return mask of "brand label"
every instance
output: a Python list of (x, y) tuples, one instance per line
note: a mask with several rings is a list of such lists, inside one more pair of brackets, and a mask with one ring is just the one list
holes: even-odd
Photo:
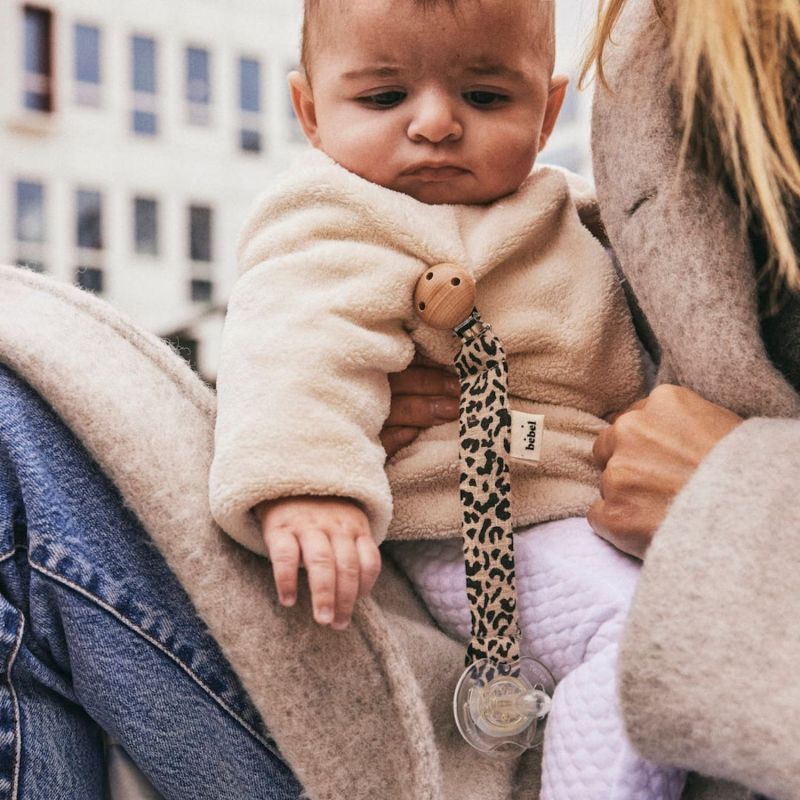
[(511, 456), (516, 459), (530, 461), (539, 461), (541, 457), (542, 440), (544, 431), (544, 415), (529, 414), (517, 411), (511, 411)]

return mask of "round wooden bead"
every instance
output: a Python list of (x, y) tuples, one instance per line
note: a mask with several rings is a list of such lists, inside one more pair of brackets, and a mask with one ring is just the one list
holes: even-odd
[(431, 267), (425, 271), (417, 282), (414, 295), (415, 312), (427, 324), (436, 329), (454, 328), (468, 318), (474, 308), (476, 291), (474, 280), (464, 269), (453, 264), (443, 263)]

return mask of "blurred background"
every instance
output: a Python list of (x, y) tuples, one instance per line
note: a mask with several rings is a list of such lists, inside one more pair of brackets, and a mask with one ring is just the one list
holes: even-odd
[[(285, 167), (308, 147), (295, 120), (286, 87), (286, 74), (297, 66), (302, 0), (44, 0), (32, 3), (0, 0), (0, 261), (50, 275), (103, 296), (139, 324), (172, 342), (205, 379), (213, 384), (226, 298), (236, 275), (235, 250), (239, 229), (253, 200), (275, 172)], [(557, 0), (558, 71), (570, 74), (572, 81), (558, 126), (540, 160), (590, 176), (589, 134), (590, 96), (574, 85), (581, 54), (594, 18), (596, 0)]]

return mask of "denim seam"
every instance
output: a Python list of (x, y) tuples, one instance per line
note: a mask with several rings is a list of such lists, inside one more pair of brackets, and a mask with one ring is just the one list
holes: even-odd
[(12, 672), (22, 641), (25, 620), (24, 615), (20, 613), (15, 645), (9, 657), (7, 670), (9, 691), (14, 715), (14, 732), (15, 744), (14, 763), (11, 788), (10, 800), (17, 800), (19, 788), (19, 779), (21, 763), (21, 728), (19, 702), (12, 682)]
[(37, 564), (29, 562), (31, 568), (55, 581), (72, 589), (109, 613), (119, 621), (154, 646), (181, 668), (197, 685), (233, 719), (267, 750), (279, 759), (283, 760), (277, 749), (261, 736), (217, 695), (184, 663), (154, 638), (120, 614), (116, 609), (78, 585), (60, 576)]

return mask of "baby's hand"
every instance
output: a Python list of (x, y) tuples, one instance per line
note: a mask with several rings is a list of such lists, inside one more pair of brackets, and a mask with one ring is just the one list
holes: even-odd
[(292, 606), (296, 602), (298, 569), (301, 563), (307, 570), (315, 621), (340, 631), (348, 626), (356, 599), (370, 593), (382, 566), (379, 551), (372, 538), (367, 516), (354, 501), (332, 497), (292, 497), (261, 504), (256, 510), (261, 520), (262, 534), (272, 565), (280, 602), (285, 606)]

